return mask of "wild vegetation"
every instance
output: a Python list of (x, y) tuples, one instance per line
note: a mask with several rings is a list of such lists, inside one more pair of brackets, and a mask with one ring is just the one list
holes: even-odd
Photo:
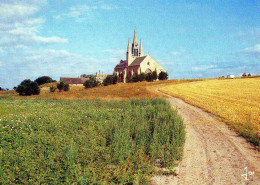
[(182, 120), (164, 99), (116, 101), (105, 102), (100, 100), (91, 101), (83, 100), (47, 100), (19, 99), (1, 98), (0, 113), (0, 184), (114, 184), (133, 184), (147, 184), (150, 175), (156, 173), (154, 165), (160, 161), (160, 166), (171, 168), (176, 160), (180, 159), (184, 137), (184, 128)]
[(223, 79), (225, 80), (212, 80), (195, 82), (183, 84), (174, 85), (166, 86), (159, 89), (166, 93), (183, 99), (187, 102), (204, 109), (209, 112), (221, 117), (232, 126), (243, 136), (256, 145), (260, 145), (260, 78), (253, 77), (255, 78)]

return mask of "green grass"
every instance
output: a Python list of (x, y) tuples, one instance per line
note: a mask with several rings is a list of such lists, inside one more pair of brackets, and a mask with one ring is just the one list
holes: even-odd
[(79, 101), (73, 100), (19, 100), (0, 98), (0, 184), (74, 184), (147, 184), (150, 176), (155, 173), (154, 164), (160, 159), (161, 165), (169, 168), (173, 166), (176, 160), (180, 159), (182, 151), (182, 145), (184, 141), (184, 128), (182, 120), (164, 99), (140, 100), (132, 100), (121, 102), (112, 101), (108, 102), (98, 100), (92, 101), (83, 100)]

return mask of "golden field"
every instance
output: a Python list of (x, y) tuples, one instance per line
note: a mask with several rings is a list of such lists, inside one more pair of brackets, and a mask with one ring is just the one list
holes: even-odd
[(173, 96), (178, 97), (191, 104), (199, 107), (222, 118), (226, 122), (233, 126), (240, 134), (244, 136), (257, 145), (259, 145), (260, 131), (260, 78), (241, 78), (237, 79), (228, 79), (218, 80), (218, 79), (181, 84), (173, 85), (169, 85), (160, 88), (161, 91)]
[(0, 96), (8, 96), (16, 98), (27, 98), (32, 99), (30, 98), (36, 99), (40, 98), (47, 99), (86, 99), (90, 100), (98, 98), (104, 100), (116, 100), (120, 101), (128, 99), (137, 98), (145, 99), (146, 98), (152, 98), (162, 97), (164, 96), (157, 92), (155, 92), (155, 89), (166, 85), (173, 84), (188, 83), (186, 82), (197, 81), (195, 80), (168, 80), (164, 81), (147, 82), (127, 83), (120, 83), (115, 85), (103, 86), (87, 89), (83, 86), (70, 86), (70, 90), (67, 92), (63, 92), (65, 91), (60, 92), (57, 90), (53, 93), (49, 92), (49, 87), (52, 85), (56, 86), (56, 84), (45, 84), (41, 86), (41, 90), (40, 95), (28, 96), (29, 97), (24, 96), (20, 96), (14, 91), (4, 92), (0, 92)]

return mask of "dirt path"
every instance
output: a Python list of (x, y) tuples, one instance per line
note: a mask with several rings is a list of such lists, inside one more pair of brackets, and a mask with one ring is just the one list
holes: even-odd
[[(184, 147), (184, 151), (183, 158), (177, 168), (178, 176), (157, 176), (153, 177), (152, 184), (174, 184), (187, 185), (214, 184), (218, 185), (225, 184), (260, 184), (260, 154), (254, 147), (254, 146), (246, 142), (244, 138), (238, 136), (235, 132), (231, 130), (215, 116), (185, 102), (180, 99), (172, 97), (167, 95), (172, 107), (177, 109), (179, 114), (184, 120), (186, 128), (186, 141)], [(254, 171), (254, 175), (248, 175), (248, 180), (245, 180), (245, 176), (240, 176), (245, 173), (245, 167), (247, 167), (249, 171)]]

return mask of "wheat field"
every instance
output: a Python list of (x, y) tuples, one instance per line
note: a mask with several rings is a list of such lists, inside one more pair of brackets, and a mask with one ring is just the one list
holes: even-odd
[(260, 78), (247, 78), (245, 79), (242, 78), (238, 79), (230, 79), (201, 81), (183, 84), (171, 85), (160, 88), (160, 90), (175, 97), (178, 97), (189, 103), (199, 107), (220, 117), (226, 122), (235, 128), (240, 134), (248, 139), (257, 145), (259, 145), (260, 131)]

